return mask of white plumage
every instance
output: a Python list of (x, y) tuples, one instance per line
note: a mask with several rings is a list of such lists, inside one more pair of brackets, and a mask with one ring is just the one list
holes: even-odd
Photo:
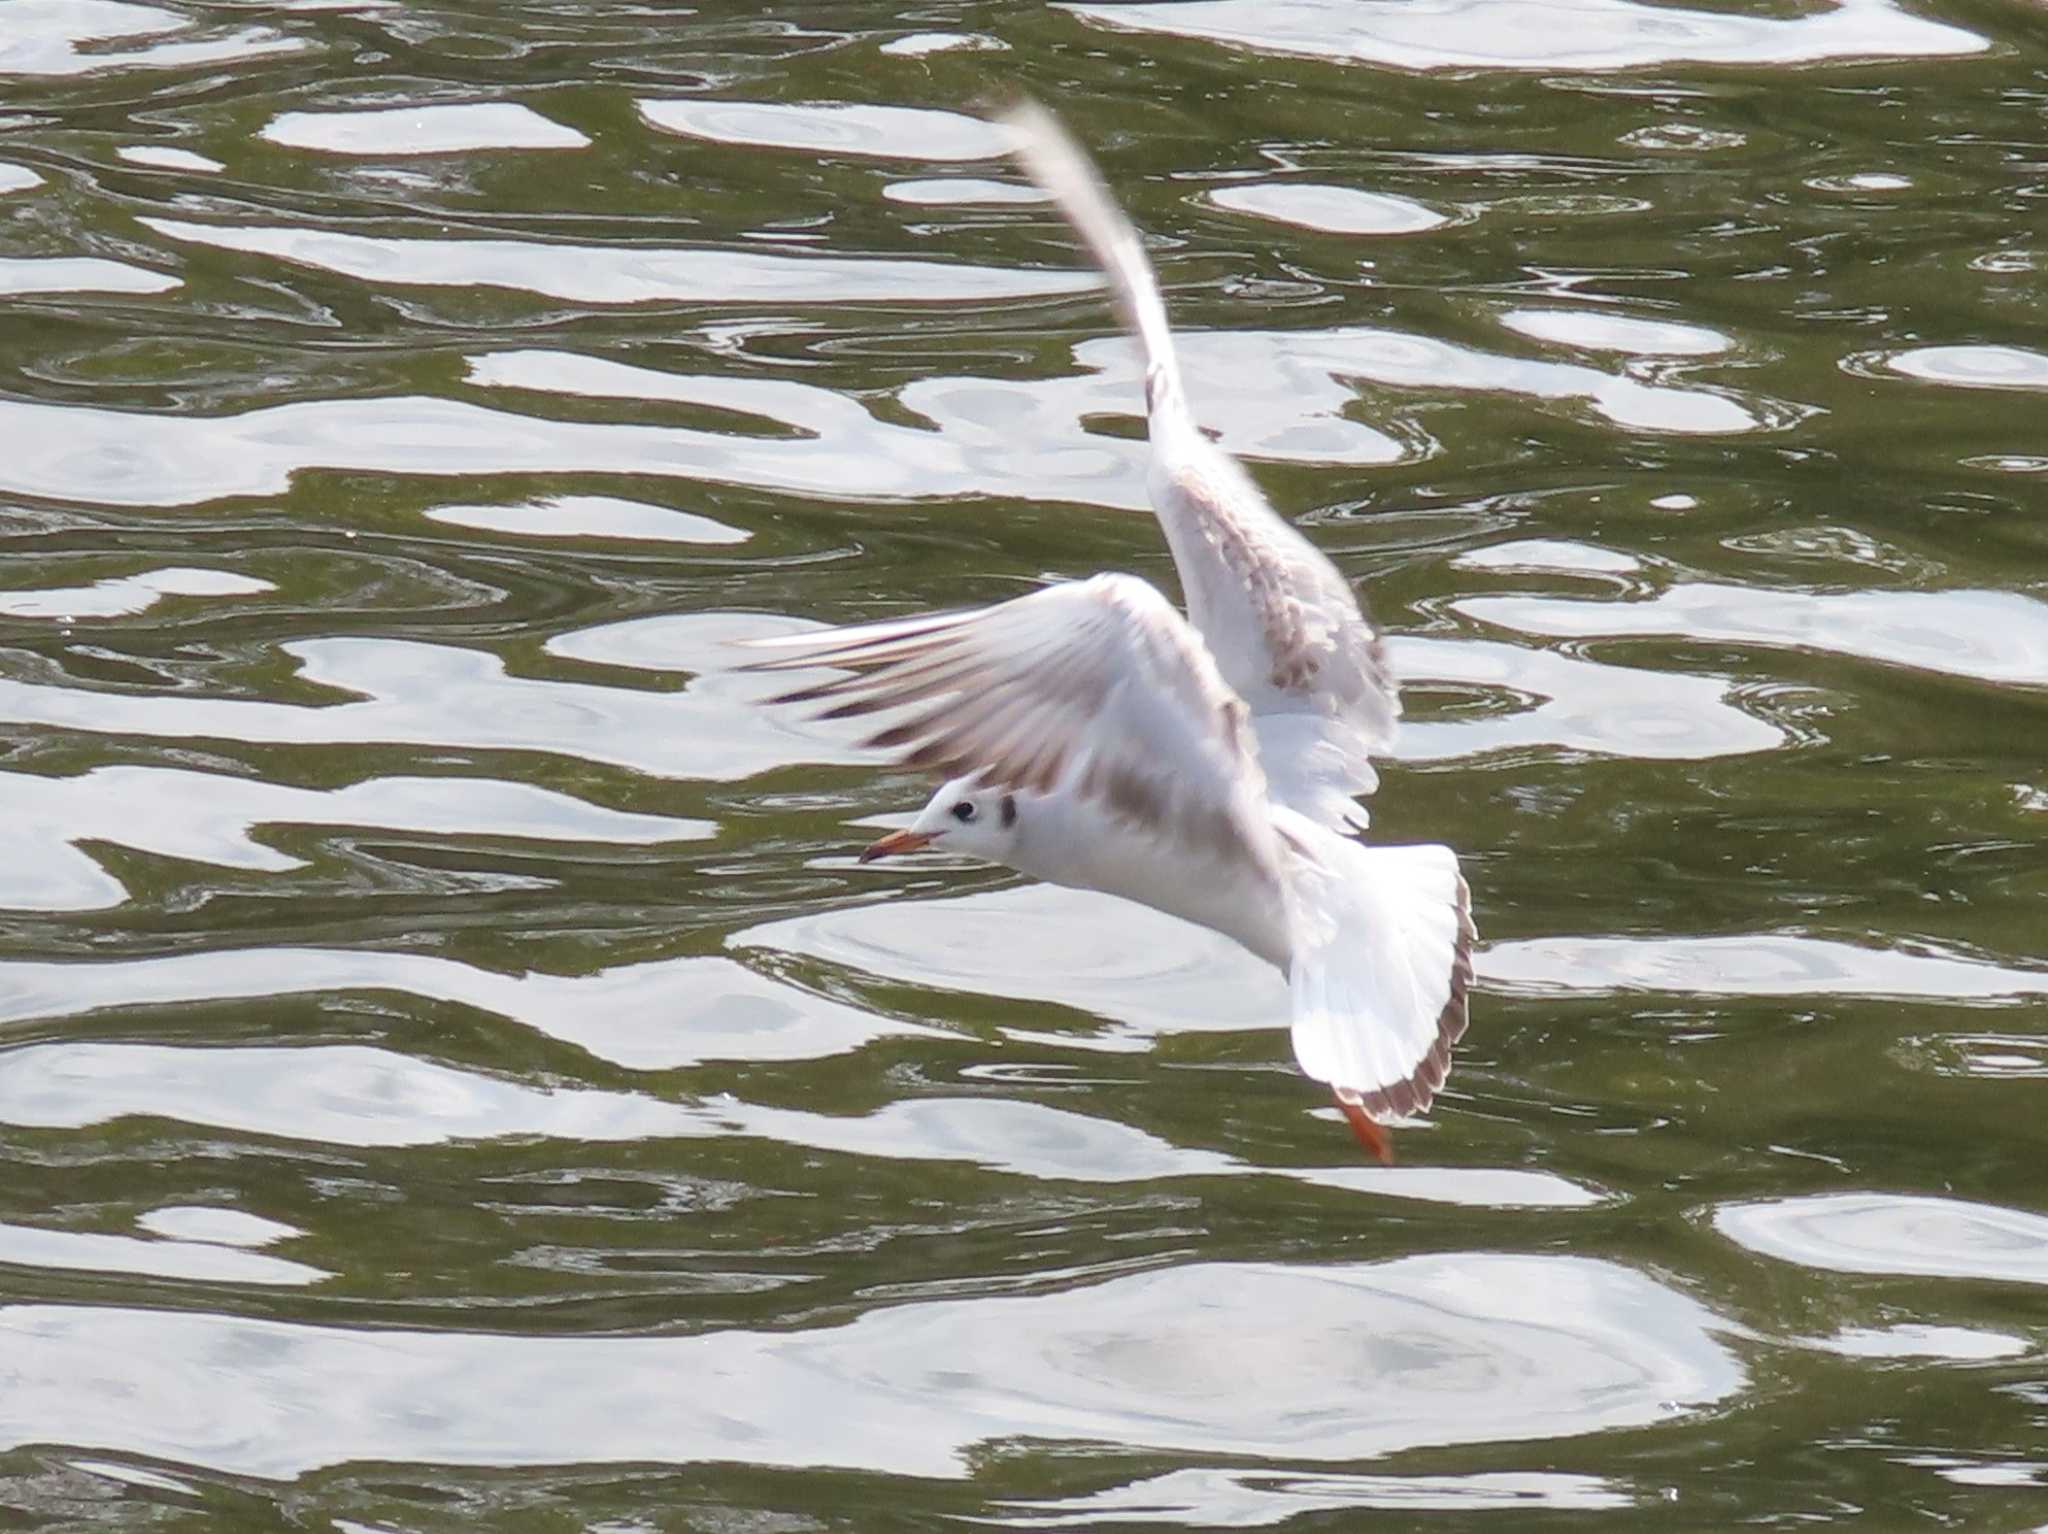
[(1427, 1110), (1465, 1026), (1473, 923), (1455, 855), (1444, 846), (1370, 847), (1357, 838), (1368, 822), (1356, 798), (1378, 784), (1370, 756), (1390, 745), (1400, 705), (1379, 639), (1339, 571), (1270, 507), (1246, 472), (1199, 431), (1186, 403), (1164, 306), (1141, 242), (1079, 148), (1048, 113), (1028, 103), (1008, 115), (1021, 161), (1059, 206), (1108, 275), (1116, 306), (1143, 351), (1151, 461), (1147, 485), (1186, 594), (1186, 618), (1143, 579), (1113, 574), (1052, 586), (989, 608), (773, 639), (757, 669), (832, 667), (838, 674), (777, 701), (829, 701), (828, 718), (889, 710), (871, 746), (906, 748), (905, 761), (950, 777), (911, 826), (868, 849), (871, 857), (938, 841), (1053, 882), (1121, 895), (1221, 931), (1289, 974), (1295, 1055), (1306, 1074), (1330, 1084), (1362, 1142), (1389, 1158), (1383, 1119)]

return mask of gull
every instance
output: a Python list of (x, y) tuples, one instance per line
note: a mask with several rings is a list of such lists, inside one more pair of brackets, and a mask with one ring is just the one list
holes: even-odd
[(775, 703), (829, 702), (821, 719), (883, 713), (888, 721), (865, 745), (906, 750), (902, 762), (947, 778), (910, 825), (868, 846), (860, 861), (936, 846), (1001, 864), (1037, 879), (1124, 897), (1222, 933), (1287, 975), (1293, 1050), (1304, 1074), (1329, 1086), (1359, 1142), (1384, 1162), (1393, 1159), (1387, 1121), (1428, 1111), (1466, 1026), (1474, 927), (1457, 857), (1446, 845), (1369, 846), (1360, 795), (1378, 786), (1372, 757), (1389, 749), (1401, 705), (1379, 635), (1333, 562), (1273, 509), (1245, 471), (1199, 429), (1187, 401), (1163, 300), (1140, 238), (1081, 149), (1049, 112), (1028, 102), (1004, 114), (1020, 161), (1056, 204), (1106, 274), (1116, 308), (1142, 353), (1150, 448), (1148, 491), (1184, 591), (1186, 617), (1146, 580), (1122, 573), (1054, 584), (990, 607), (752, 641), (774, 653), (749, 669), (831, 668), (835, 675), (776, 697)]

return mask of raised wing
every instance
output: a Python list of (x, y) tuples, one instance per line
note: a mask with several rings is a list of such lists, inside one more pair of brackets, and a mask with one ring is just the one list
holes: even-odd
[(781, 652), (748, 668), (773, 671), (824, 665), (850, 673), (785, 694), (776, 702), (830, 701), (825, 719), (908, 709), (867, 740), (869, 747), (908, 748), (905, 763), (947, 776), (975, 773), (994, 786), (1045, 793), (1067, 792), (1101, 805), (1112, 817), (1212, 857), (1248, 865), (1269, 883), (1279, 878), (1279, 847), (1265, 807), (1266, 786), (1245, 705), (1225, 684), (1201, 639), (1157, 590), (1137, 577), (1112, 574), (1046, 588), (988, 608), (753, 642), (752, 647)]
[[(1114, 201), (1086, 155), (1050, 113), (1028, 101), (1006, 114), (1022, 164), (1059, 207), (1108, 276), (1119, 314), (1143, 351), (1152, 460), (1147, 486), (1183, 585), (1190, 620), (1203, 637), (1225, 682), (1247, 703), (1258, 725), (1274, 797), (1326, 825), (1362, 825), (1365, 812), (1350, 801), (1378, 783), (1368, 757), (1390, 746), (1400, 709), (1395, 682), (1377, 634), (1340, 572), (1307, 538), (1276, 514), (1244, 470), (1197, 429), (1187, 404), (1163, 300), (1138, 234)], [(1268, 717), (1304, 715), (1312, 722), (1269, 731)]]
[(1378, 786), (1378, 774), (1355, 727), (1338, 715), (1307, 709), (1268, 712), (1251, 717), (1272, 799), (1322, 825), (1350, 834), (1362, 833), (1370, 825), (1369, 814), (1356, 796), (1372, 793)]

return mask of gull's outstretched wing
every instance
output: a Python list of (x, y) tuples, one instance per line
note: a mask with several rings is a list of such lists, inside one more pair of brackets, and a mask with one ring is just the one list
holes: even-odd
[(1184, 588), (1189, 618), (1206, 642), (1222, 677), (1249, 707), (1264, 751), (1266, 772), (1274, 798), (1322, 823), (1346, 829), (1364, 825), (1365, 814), (1352, 798), (1378, 784), (1369, 757), (1389, 747), (1400, 710), (1396, 684), (1378, 637), (1346, 581), (1325, 555), (1275, 512), (1239, 464), (1200, 433), (1186, 402), (1164, 303), (1138, 234), (1111, 196), (1085, 153), (1050, 113), (1028, 101), (1005, 114), (1021, 163), (1058, 206), (1106, 273), (1123, 322), (1142, 349), (1152, 462), (1147, 486)]
[(905, 763), (951, 777), (975, 772), (993, 786), (1046, 793), (1067, 792), (1098, 804), (1113, 818), (1278, 885), (1280, 849), (1265, 804), (1266, 787), (1245, 705), (1225, 684), (1201, 638), (1155, 588), (1135, 576), (1111, 574), (1049, 587), (991, 607), (753, 642), (749, 647), (778, 652), (749, 666), (756, 671), (828, 666), (847, 673), (785, 695), (776, 702), (830, 701), (823, 718), (908, 709), (865, 742), (872, 747), (908, 748)]

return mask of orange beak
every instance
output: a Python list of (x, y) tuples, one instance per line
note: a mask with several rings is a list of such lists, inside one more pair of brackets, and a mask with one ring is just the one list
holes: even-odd
[(884, 836), (873, 843), (860, 853), (858, 861), (864, 864), (883, 857), (918, 850), (928, 845), (933, 839), (931, 834), (905, 830), (900, 830)]

